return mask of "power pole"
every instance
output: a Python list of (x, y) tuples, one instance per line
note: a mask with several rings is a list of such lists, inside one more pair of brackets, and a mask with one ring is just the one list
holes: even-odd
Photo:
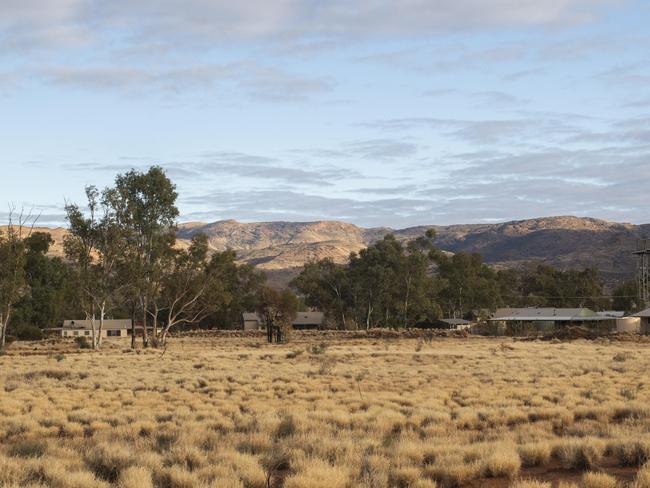
[(638, 239), (634, 253), (637, 257), (637, 276), (640, 305), (643, 309), (650, 307), (650, 239)]

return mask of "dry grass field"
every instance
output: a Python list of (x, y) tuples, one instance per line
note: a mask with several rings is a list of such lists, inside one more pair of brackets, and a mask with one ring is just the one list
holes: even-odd
[(7, 355), (0, 357), (0, 486), (80, 488), (115, 486), (126, 488), (164, 487), (293, 488), (413, 487), (418, 488), (469, 486), (534, 488), (551, 486), (596, 488), (619, 487), (650, 488), (650, 439), (650, 346), (646, 344), (575, 341), (563, 343), (518, 342), (507, 339), (434, 339), (430, 341), (368, 339), (295, 341), (286, 345), (268, 345), (260, 338), (174, 339), (167, 351), (128, 351), (127, 343), (112, 342), (100, 353), (73, 350), (73, 346), (14, 344)]

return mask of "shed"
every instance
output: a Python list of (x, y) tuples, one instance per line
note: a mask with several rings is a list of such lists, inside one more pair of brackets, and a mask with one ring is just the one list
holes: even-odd
[(646, 309), (641, 311), (635, 314), (633, 314), (629, 317), (638, 317), (640, 320), (640, 334), (650, 334), (650, 308)]
[(505, 308), (497, 309), (489, 321), (494, 323), (523, 331), (528, 328), (540, 330), (547, 330), (563, 326), (583, 326), (601, 329), (608, 332), (616, 328), (616, 317), (599, 314), (587, 308), (563, 308), (541, 307), (529, 307), (527, 308)]
[[(324, 313), (317, 311), (311, 311), (307, 312), (298, 312), (295, 319), (292, 323), (292, 327), (297, 330), (312, 329), (317, 329), (323, 326), (324, 320)], [(242, 314), (242, 324), (244, 330), (257, 330), (262, 329), (266, 326), (257, 313), (246, 312)]]

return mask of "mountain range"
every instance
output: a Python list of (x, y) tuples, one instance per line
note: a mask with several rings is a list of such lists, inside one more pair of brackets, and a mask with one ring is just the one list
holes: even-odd
[[(251, 263), (266, 271), (274, 285), (284, 285), (296, 274), (305, 262), (328, 257), (339, 263), (344, 263), (351, 252), (357, 252), (391, 232), (398, 240), (407, 241), (422, 235), (430, 228), (435, 229), (437, 235), (433, 243), (438, 247), (449, 252), (479, 252), (486, 262), (496, 267), (517, 267), (529, 262), (546, 263), (564, 269), (592, 266), (599, 269), (607, 283), (611, 285), (634, 276), (636, 262), (632, 253), (637, 238), (650, 237), (650, 224), (637, 225), (569, 216), (558, 216), (506, 222), (502, 223), (410, 227), (405, 229), (365, 228), (339, 221), (242, 223), (230, 219), (211, 223), (193, 222), (178, 224), (178, 241), (182, 246), (195, 234), (201, 232), (207, 234), (212, 251), (221, 251), (230, 248), (236, 251), (241, 262)], [(64, 229), (42, 229), (35, 229), (50, 232), (55, 242), (51, 253), (61, 254)]]

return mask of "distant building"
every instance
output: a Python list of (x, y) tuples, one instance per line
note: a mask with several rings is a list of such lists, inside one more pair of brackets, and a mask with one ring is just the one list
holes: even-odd
[(509, 328), (513, 330), (524, 330), (528, 329), (549, 330), (564, 326), (584, 326), (605, 331), (616, 330), (616, 317), (597, 313), (587, 308), (547, 308), (530, 307), (528, 308), (505, 308), (497, 309), (488, 322)]
[(640, 333), (645, 334), (650, 334), (650, 308), (648, 308), (630, 316), (631, 317), (640, 318), (639, 330), (640, 328)]
[(606, 317), (618, 318), (622, 318), (626, 315), (624, 311), (616, 311), (610, 310), (608, 311), (595, 312), (599, 315)]
[[(92, 333), (92, 329), (91, 320), (66, 320), (59, 326), (54, 328), (46, 329), (46, 332), (52, 335), (57, 335), (64, 338), (83, 337), (91, 337)], [(132, 330), (132, 323), (131, 319), (104, 319), (101, 337), (130, 337)], [(98, 330), (99, 326), (99, 320), (95, 319), (95, 329)], [(142, 329), (142, 325), (136, 325), (137, 331)]]
[[(291, 326), (296, 330), (313, 329), (317, 329), (321, 328), (324, 322), (324, 312), (301, 312), (299, 311)], [(263, 329), (267, 326), (257, 313), (252, 313), (248, 312), (242, 314), (242, 325), (244, 330), (258, 330)]]
[(418, 322), (415, 324), (415, 328), (426, 329), (434, 329), (457, 330), (461, 330), (468, 329), (472, 326), (472, 322), (463, 319), (451, 318), (444, 318), (431, 321), (427, 320)]

